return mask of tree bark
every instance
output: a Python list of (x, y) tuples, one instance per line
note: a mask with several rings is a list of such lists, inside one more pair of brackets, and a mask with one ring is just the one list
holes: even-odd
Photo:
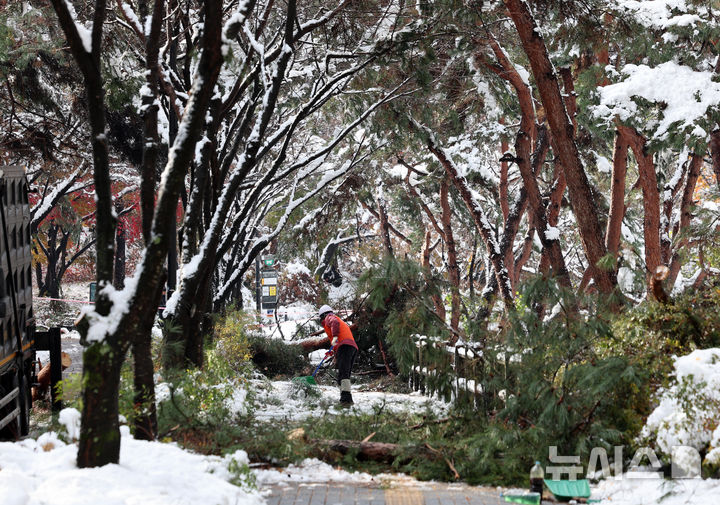
[[(508, 179), (509, 163), (506, 161), (501, 161), (501, 165), (499, 187), (499, 193), (501, 209), (503, 216), (503, 220), (507, 223), (510, 210), (508, 189), (509, 183)], [(503, 138), (500, 145), (501, 157), (508, 151), (509, 145), (506, 139)]]
[(631, 128), (623, 125), (618, 125), (618, 130), (632, 150), (638, 165), (639, 179), (643, 195), (644, 217), (643, 221), (646, 271), (646, 285), (650, 287), (652, 278), (657, 268), (661, 263), (660, 226), (660, 199), (655, 170), (652, 154), (648, 154), (646, 140), (638, 132)]
[[(716, 129), (711, 133), (710, 140), (710, 150), (711, 154), (713, 171), (715, 175), (717, 187), (720, 191), (720, 129)], [(718, 60), (720, 63), (720, 58)]]
[(549, 235), (551, 231), (548, 226), (545, 208), (542, 199), (535, 174), (529, 158), (530, 148), (530, 137), (522, 128), (522, 124), (516, 138), (516, 152), (524, 154), (516, 159), (528, 197), (528, 203), (533, 216), (532, 220), (538, 232), (538, 235), (559, 283), (566, 287), (571, 287), (570, 277), (565, 264), (563, 255), (560, 245), (559, 236)]
[[(116, 289), (124, 289), (126, 272), (126, 237), (125, 224), (121, 221), (119, 221), (116, 228), (116, 235), (115, 239), (116, 247), (115, 261), (114, 276), (114, 280), (113, 284)], [(119, 205), (116, 205), (116, 210), (119, 215), (120, 212)]]
[(327, 336), (323, 336), (318, 338), (307, 338), (296, 342), (301, 346), (303, 353), (308, 354), (314, 351), (321, 349), (330, 349), (330, 342)]
[[(358, 459), (365, 460), (379, 461), (388, 463), (394, 461), (397, 451), (403, 447), (398, 444), (375, 442), (367, 442), (351, 440), (310, 440), (313, 444), (323, 449), (338, 452), (344, 455), (352, 451), (357, 454)], [(419, 451), (428, 458), (434, 459), (438, 457), (427, 448), (423, 448)]]
[(571, 206), (578, 222), (580, 234), (593, 276), (602, 292), (609, 293), (613, 291), (617, 283), (615, 273), (597, 267), (598, 262), (605, 256), (606, 251), (597, 211), (589, 181), (583, 167), (574, 137), (574, 129), (561, 94), (556, 75), (544, 42), (527, 3), (521, 0), (503, 0), (515, 25), (525, 52), (528, 57), (552, 134), (553, 149), (562, 165), (568, 187)]
[(384, 202), (381, 199), (378, 203), (378, 212), (380, 223), (381, 235), (384, 249), (387, 256), (392, 257), (394, 256), (392, 245), (390, 238), (389, 229), (389, 224)]
[[(155, 398), (154, 371), (154, 364), (152, 360), (152, 327), (155, 319), (148, 317), (142, 321), (136, 333), (133, 337), (131, 349), (133, 359), (134, 395), (134, 416), (132, 420), (134, 428), (134, 438), (141, 440), (154, 440), (157, 436), (157, 414)], [(154, 301), (158, 302), (162, 291), (162, 281), (155, 289)]]
[(450, 345), (454, 345), (457, 340), (458, 336), (460, 313), (460, 279), (456, 247), (452, 226), (452, 213), (449, 201), (449, 179), (447, 175), (441, 182), (440, 195), (440, 201), (442, 210), (442, 214), (441, 218), (443, 226), (445, 242), (447, 249), (448, 277), (450, 282), (451, 292), (451, 320), (450, 325), (454, 332), (451, 341)]
[(141, 98), (143, 115), (143, 131), (144, 145), (141, 172), (140, 204), (141, 210), (143, 239), (146, 245), (149, 243), (155, 202), (155, 194), (157, 166), (160, 143), (158, 131), (158, 88), (160, 79), (158, 58), (159, 54), (159, 42), (165, 5), (165, 0), (155, 0), (153, 9), (150, 32), (146, 40), (146, 83), (147, 89)]
[[(554, 227), (558, 225), (562, 201), (566, 187), (564, 173), (560, 165), (556, 160), (553, 178), (554, 182), (550, 192), (549, 203), (547, 207), (547, 219), (548, 225)], [(550, 258), (544, 249), (540, 262), (539, 271), (546, 272), (550, 264)]]
[[(432, 251), (440, 241), (436, 242), (435, 246), (431, 246), (431, 233), (428, 229), (425, 234), (424, 245), (422, 251), (422, 265), (425, 277), (429, 281), (432, 274), (430, 258)], [(435, 308), (435, 311), (441, 320), (445, 321), (446, 315), (445, 305), (444, 304), (441, 295), (436, 293), (432, 295), (433, 304)]]
[[(690, 161), (689, 169), (681, 203), (680, 221), (676, 225), (673, 231), (674, 236), (683, 232), (690, 224), (692, 217), (691, 211), (693, 204), (693, 197), (695, 188), (701, 172), (704, 161), (702, 155), (693, 154)], [(673, 286), (676, 280), (682, 265), (680, 258), (680, 249), (687, 244), (687, 240), (683, 240), (677, 244), (670, 263), (668, 279), (668, 285)]]
[(621, 239), (622, 223), (625, 212), (625, 196), (627, 165), (628, 143), (624, 136), (618, 131), (616, 131), (614, 146), (612, 175), (610, 208), (609, 213), (605, 236), (605, 241), (608, 252), (617, 256)]

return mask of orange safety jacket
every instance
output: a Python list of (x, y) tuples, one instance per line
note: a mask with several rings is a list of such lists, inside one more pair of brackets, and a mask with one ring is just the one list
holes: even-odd
[(356, 349), (358, 349), (357, 345), (355, 341), (350, 327), (335, 314), (329, 313), (324, 319), (322, 323), (324, 330), (329, 338), (330, 342), (332, 342), (333, 338), (337, 337), (337, 342), (335, 346), (332, 347), (335, 352), (340, 345), (350, 345)]

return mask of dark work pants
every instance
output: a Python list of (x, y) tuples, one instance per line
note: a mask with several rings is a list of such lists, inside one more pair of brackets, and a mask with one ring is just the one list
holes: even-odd
[(339, 386), (343, 379), (350, 379), (352, 368), (357, 355), (357, 351), (352, 345), (340, 345), (337, 350), (336, 357), (338, 372), (337, 382)]

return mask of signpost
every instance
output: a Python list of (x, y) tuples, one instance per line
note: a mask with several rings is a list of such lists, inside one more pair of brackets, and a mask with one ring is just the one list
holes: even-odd
[(256, 276), (257, 302), (258, 310), (272, 317), (277, 307), (277, 271), (274, 269), (275, 265), (275, 258), (271, 255), (267, 255), (260, 260), (256, 261)]

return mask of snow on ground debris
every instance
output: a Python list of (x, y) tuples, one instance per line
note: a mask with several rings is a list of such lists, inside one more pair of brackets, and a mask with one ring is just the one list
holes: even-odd
[(661, 452), (667, 455), (671, 453), (673, 446), (689, 446), (701, 451), (708, 451), (706, 458), (709, 463), (720, 464), (720, 429), (717, 425), (718, 407), (720, 403), (720, 347), (693, 351), (688, 355), (674, 358), (675, 378), (673, 385), (661, 392), (660, 403), (648, 418), (642, 434), (648, 437), (654, 437)]
[[(255, 417), (260, 420), (283, 419), (291, 421), (299, 421), (312, 417), (324, 416), (326, 412), (338, 409), (339, 389), (335, 386), (326, 386), (320, 385), (316, 387), (317, 395), (306, 396), (305, 391), (290, 381), (270, 381), (253, 380), (252, 383), (257, 395), (256, 400), (258, 404)], [(418, 394), (399, 394), (365, 391), (361, 391), (354, 385), (352, 392), (354, 404), (348, 412), (355, 414), (370, 414), (381, 408), (394, 413), (410, 412), (415, 413), (422, 413), (425, 409), (429, 409), (438, 415), (446, 414), (450, 404)]]
[[(337, 467), (332, 466), (315, 458), (307, 458), (297, 465), (293, 465), (280, 469), (264, 469), (254, 470), (259, 487), (282, 486), (291, 483), (306, 483), (310, 485), (322, 483), (341, 483), (345, 485), (353, 484), (377, 486), (384, 488), (392, 488), (409, 487), (414, 490), (432, 488), (438, 483), (434, 481), (421, 481), (402, 473), (383, 473), (372, 475), (362, 472), (349, 472)], [(461, 487), (465, 484), (451, 484), (447, 487)]]
[(227, 481), (234, 477), (227, 469), (232, 458), (238, 463), (247, 463), (247, 456), (242, 450), (229, 457), (203, 456), (185, 451), (173, 444), (133, 440), (127, 427), (123, 427), (120, 462), (97, 468), (79, 469), (75, 463), (77, 445), (64, 443), (52, 432), (41, 435), (37, 440), (29, 439), (17, 443), (5, 442), (0, 444), (0, 498), (3, 505), (38, 505), (42, 504), (65, 505), (199, 505), (262, 505), (264, 501), (258, 491), (236, 486)]
[(610, 480), (602, 481), (593, 491), (591, 498), (600, 500), (600, 505), (717, 505), (720, 494), (720, 481), (712, 479), (677, 479), (673, 480), (628, 478), (626, 473), (621, 480)]
[[(717, 425), (718, 406), (720, 402), (720, 348), (695, 350), (687, 355), (674, 358), (674, 379), (669, 387), (659, 392), (659, 404), (648, 418), (642, 434), (661, 458), (667, 460), (675, 447), (698, 450), (695, 454), (706, 452), (705, 462), (714, 465), (720, 464), (720, 429)], [(619, 478), (601, 481), (593, 492), (592, 498), (602, 499), (601, 503), (616, 505), (685, 505), (716, 505), (720, 494), (720, 479), (671, 479), (647, 478), (647, 474), (628, 472)], [(672, 459), (673, 464), (683, 465), (683, 459)]]
[(372, 475), (360, 472), (348, 472), (330, 465), (314, 458), (307, 458), (298, 465), (292, 464), (285, 468), (281, 469), (263, 469), (254, 471), (259, 486), (264, 486), (284, 482), (321, 482), (366, 483), (376, 480)]

